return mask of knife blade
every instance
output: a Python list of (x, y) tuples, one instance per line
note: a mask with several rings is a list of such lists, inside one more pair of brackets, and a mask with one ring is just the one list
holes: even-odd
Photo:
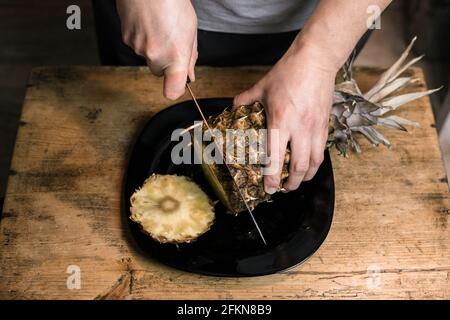
[[(239, 186), (234, 178), (228, 165), (225, 158), (224, 159), (223, 154), (221, 154), (225, 165), (236, 187), (241, 198), (244, 203), (247, 210), (260, 236), (265, 246), (267, 243), (261, 230), (247, 202), (244, 197), (242, 192)], [(189, 84), (191, 82), (189, 78), (188, 76), (186, 84), (186, 88), (188, 89), (189, 93), (193, 100), (195, 105), (199, 112), (201, 116), (203, 122), (207, 128), (210, 133), (212, 134), (211, 128), (210, 127), (205, 117)], [(218, 152), (219, 150), (221, 149), (217, 148)]]

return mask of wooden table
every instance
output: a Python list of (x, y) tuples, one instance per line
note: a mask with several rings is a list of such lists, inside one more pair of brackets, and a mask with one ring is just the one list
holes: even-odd
[[(162, 82), (150, 75), (145, 68), (83, 67), (52, 67), (35, 69), (31, 77), (25, 101), (11, 168), (0, 233), (0, 298), (49, 298), (53, 299), (134, 298), (172, 299), (215, 298), (223, 299), (244, 298), (305, 299), (340, 298), (450, 298), (450, 199), (428, 97), (421, 99), (401, 108), (398, 114), (420, 123), (421, 127), (406, 133), (388, 129), (382, 130), (394, 144), (392, 151), (382, 147), (374, 148), (361, 138), (363, 153), (346, 159), (331, 151), (336, 183), (335, 217), (327, 240), (314, 256), (302, 266), (276, 275), (252, 278), (220, 278), (201, 276), (175, 270), (148, 259), (135, 247), (119, 208), (123, 177), (132, 141), (149, 118), (172, 103), (161, 96)], [(263, 74), (265, 68), (216, 69), (199, 68), (194, 88), (199, 97), (231, 96), (250, 86)], [(361, 69), (356, 72), (358, 81), (363, 89), (373, 84), (381, 70)], [(69, 266), (80, 267), (80, 290), (67, 285)], [(421, 80), (415, 89), (425, 90), (421, 69), (411, 69)]]

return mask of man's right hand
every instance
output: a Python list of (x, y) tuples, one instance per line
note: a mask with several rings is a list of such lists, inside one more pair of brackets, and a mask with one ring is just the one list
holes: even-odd
[(175, 100), (184, 94), (187, 75), (193, 82), (195, 78), (194, 69), (197, 58), (197, 19), (194, 8), (189, 0), (166, 0), (162, 1), (146, 0), (116, 0), (118, 12), (121, 21), (123, 41), (138, 54), (146, 58), (149, 67), (152, 73), (158, 76), (164, 76), (164, 96), (170, 99)]

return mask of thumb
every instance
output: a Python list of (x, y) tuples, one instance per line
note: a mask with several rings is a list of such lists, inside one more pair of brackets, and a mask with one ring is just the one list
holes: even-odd
[(182, 96), (185, 92), (185, 86), (186, 84), (188, 71), (187, 68), (173, 67), (170, 66), (164, 70), (164, 86), (163, 93), (166, 98), (173, 100), (175, 100)]
[(256, 101), (260, 100), (261, 96), (261, 90), (258, 88), (260, 87), (256, 85), (249, 89), (249, 90), (245, 91), (238, 95), (234, 97), (233, 105), (235, 107), (243, 105), (249, 105), (255, 102)]

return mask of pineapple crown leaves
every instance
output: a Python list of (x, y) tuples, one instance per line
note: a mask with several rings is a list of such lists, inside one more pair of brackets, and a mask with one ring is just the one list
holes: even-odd
[(373, 127), (378, 125), (404, 131), (408, 131), (404, 126), (419, 126), (418, 123), (393, 115), (382, 117), (387, 113), (405, 104), (438, 91), (440, 88), (425, 91), (394, 95), (409, 85), (417, 83), (418, 79), (408, 76), (401, 76), (407, 69), (422, 59), (423, 55), (405, 62), (416, 40), (416, 36), (394, 64), (382, 74), (374, 86), (367, 93), (362, 93), (352, 75), (352, 67), (355, 57), (354, 52), (337, 74), (333, 104), (330, 117), (330, 127), (327, 147), (335, 146), (342, 155), (347, 156), (350, 148), (360, 154), (361, 148), (352, 132), (358, 132), (365, 136), (375, 146), (383, 144), (390, 148), (391, 142)]

